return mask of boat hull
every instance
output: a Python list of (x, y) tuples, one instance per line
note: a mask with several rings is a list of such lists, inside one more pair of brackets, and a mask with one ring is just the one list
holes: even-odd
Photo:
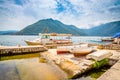
[(42, 45), (42, 43), (41, 42), (37, 42), (29, 41), (25, 40), (25, 41), (27, 44), (28, 45)]
[[(49, 43), (43, 44), (40, 42), (39, 42), (35, 41), (37, 42), (31, 41), (25, 40), (27, 41), (25, 41), (27, 45), (33, 46), (40, 45), (44, 46), (48, 48), (56, 48), (58, 46), (71, 46), (73, 44), (71, 43), (62, 43), (64, 44), (60, 43), (62, 44), (54, 43)], [(61, 52), (60, 51), (60, 53), (61, 53)]]
[(58, 47), (57, 48), (57, 54), (71, 53), (70, 52), (70, 50), (75, 46), (60, 46)]
[(91, 52), (76, 52), (78, 53), (73, 53), (74, 57), (77, 57), (84, 56), (90, 53)]
[(57, 51), (57, 55), (58, 54), (70, 53), (70, 51)]
[(90, 48), (91, 49), (87, 48), (89, 49), (85, 48), (87, 49), (74, 49), (70, 52), (75, 56), (73, 57), (78, 57), (86, 55), (92, 52), (94, 50)]
[(102, 42), (113, 42), (115, 40), (113, 39), (102, 39), (101, 38)]

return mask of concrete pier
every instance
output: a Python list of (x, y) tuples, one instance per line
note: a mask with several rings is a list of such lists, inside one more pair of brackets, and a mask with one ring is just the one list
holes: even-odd
[(0, 55), (12, 55), (17, 54), (28, 53), (32, 53), (37, 52), (46, 51), (48, 49), (42, 46), (0, 46)]
[[(107, 71), (96, 80), (120, 80), (120, 74), (119, 76), (120, 72), (120, 51), (109, 50), (113, 53), (113, 57), (112, 55), (109, 59), (114, 60), (116, 63)], [(111, 61), (110, 65), (112, 63)]]
[(120, 60), (107, 71), (101, 76), (96, 80), (120, 80)]
[[(63, 70), (66, 72), (67, 72), (69, 78), (74, 78), (79, 75), (81, 75), (87, 71), (93, 69), (93, 65), (96, 64), (96, 63), (91, 60), (86, 59), (86, 56), (76, 57), (74, 57), (74, 55), (69, 53), (67, 54), (61, 54), (57, 55), (56, 50), (57, 49), (49, 49), (48, 52), (43, 52), (45, 53), (40, 54), (42, 59), (43, 57), (47, 62), (51, 63), (55, 63), (57, 65)], [(115, 64), (118, 60), (117, 56), (118, 57), (120, 57), (120, 55), (116, 55), (118, 54), (114, 51), (109, 51), (113, 53), (113, 55), (107, 59), (109, 59), (109, 60), (108, 64), (111, 65)]]
[(97, 47), (101, 49), (114, 50), (120, 50), (120, 45), (112, 44), (110, 45), (100, 45)]

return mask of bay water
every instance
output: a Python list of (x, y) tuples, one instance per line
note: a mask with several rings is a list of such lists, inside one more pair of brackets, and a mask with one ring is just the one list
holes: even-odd
[[(21, 45), (27, 45), (25, 42), (25, 40), (33, 40), (37, 38), (39, 38), (39, 36), (33, 36), (19, 35), (0, 35), (0, 45), (7, 46), (16, 46), (20, 44)], [(106, 42), (102, 42), (101, 39), (104, 38), (111, 38), (109, 37), (104, 37), (94, 36), (96, 37), (88, 36), (73, 36), (71, 37), (74, 44), (83, 43), (81, 42), (85, 43), (89, 43), (102, 44), (106, 44)]]

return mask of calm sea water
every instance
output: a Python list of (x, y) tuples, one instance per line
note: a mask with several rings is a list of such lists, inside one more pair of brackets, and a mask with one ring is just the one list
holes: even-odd
[[(39, 36), (27, 36), (23, 35), (25, 36), (18, 35), (20, 36), (16, 35), (18, 36), (14, 35), (10, 36), (12, 35), (0, 35), (0, 45), (7, 46), (15, 46), (20, 44), (21, 45), (28, 45), (23, 41), (26, 40), (33, 40), (37, 38), (39, 38)], [(91, 43), (102, 44), (106, 44), (106, 42), (101, 42), (101, 38), (110, 38), (108, 37), (95, 37), (81, 36), (72, 36), (72, 39), (73, 43), (77, 44), (78, 43), (84, 42)]]

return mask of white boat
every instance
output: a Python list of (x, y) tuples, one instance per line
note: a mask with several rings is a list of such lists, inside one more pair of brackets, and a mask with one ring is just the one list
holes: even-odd
[(60, 54), (69, 53), (72, 52), (70, 51), (74, 49), (87, 48), (88, 46), (88, 44), (80, 44), (78, 45), (66, 46), (58, 46), (57, 49), (57, 54)]
[(88, 54), (92, 52), (93, 50), (93, 48), (89, 47), (87, 48), (75, 48), (71, 49), (71, 51), (69, 52), (73, 53), (74, 56), (77, 57), (83, 56)]
[(39, 34), (40, 38), (38, 39), (36, 39), (32, 41), (26, 40), (24, 41), (29, 45), (55, 45), (68, 44), (72, 44), (72, 42), (71, 38), (67, 39), (69, 38), (67, 37), (71, 37), (71, 34), (61, 34), (51, 33), (47, 34), (49, 33), (41, 34), (42, 33)]
[(42, 45), (42, 43), (41, 42), (33, 41), (25, 40), (25, 42), (29, 45)]
[(71, 53), (70, 52), (70, 51), (73, 47), (74, 49), (74, 46), (58, 46), (57, 49), (57, 54)]

